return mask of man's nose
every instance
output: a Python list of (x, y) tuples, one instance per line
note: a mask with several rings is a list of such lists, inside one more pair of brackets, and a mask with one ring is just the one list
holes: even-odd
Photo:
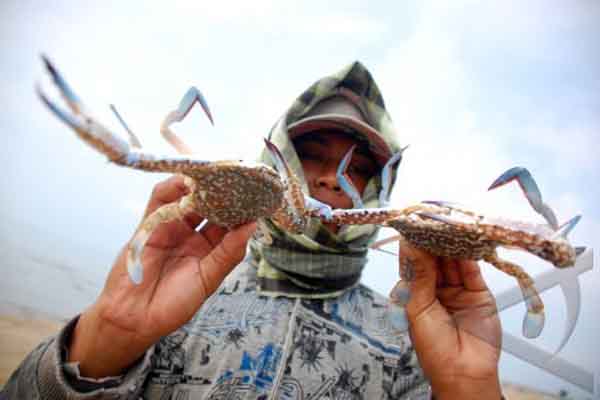
[(317, 186), (321, 188), (326, 188), (333, 191), (338, 192), (342, 190), (337, 178), (337, 166), (329, 165), (333, 163), (328, 163), (322, 170), (320, 176), (316, 180)]

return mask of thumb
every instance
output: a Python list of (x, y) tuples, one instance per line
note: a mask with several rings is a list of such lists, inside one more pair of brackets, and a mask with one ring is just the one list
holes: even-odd
[(414, 247), (403, 239), (400, 241), (399, 258), (400, 272), (402, 279), (407, 280), (410, 284), (410, 299), (406, 307), (407, 314), (410, 320), (419, 315), (436, 301), (437, 263), (437, 258), (426, 252)]
[(214, 292), (229, 273), (238, 265), (245, 255), (247, 241), (254, 232), (256, 228), (256, 223), (254, 222), (237, 227), (226, 234), (216, 247), (199, 263), (199, 272), (205, 292), (206, 298)]

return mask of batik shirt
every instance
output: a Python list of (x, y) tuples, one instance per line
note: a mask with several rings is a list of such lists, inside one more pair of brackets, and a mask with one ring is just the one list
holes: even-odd
[(79, 377), (76, 366), (65, 363), (66, 342), (77, 319), (70, 322), (57, 336), (46, 341), (31, 353), (6, 384), (4, 395), (11, 399), (145, 399), (149, 400), (236, 399), (303, 399), (430, 399), (430, 388), (424, 377), (407, 333), (395, 332), (389, 321), (387, 299), (362, 285), (352, 287), (336, 298), (319, 300), (261, 296), (256, 292), (256, 268), (247, 259), (228, 277), (217, 291), (203, 305), (189, 322), (151, 347), (142, 359), (121, 377), (91, 380)]

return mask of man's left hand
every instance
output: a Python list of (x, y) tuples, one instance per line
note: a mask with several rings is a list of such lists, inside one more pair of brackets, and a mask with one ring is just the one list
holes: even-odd
[(400, 253), (399, 260), (401, 267), (410, 269), (410, 299), (406, 307), (406, 312), (410, 326), (410, 335), (421, 366), (430, 381), (436, 399), (468, 399), (472, 398), (501, 399), (501, 391), (498, 374), (498, 365), (501, 348), (501, 328), (494, 298), (483, 279), (478, 264), (473, 261), (451, 259), (433, 256), (402, 241), (400, 245)]

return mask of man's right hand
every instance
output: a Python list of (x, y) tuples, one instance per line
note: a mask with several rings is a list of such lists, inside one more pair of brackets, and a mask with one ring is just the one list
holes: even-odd
[[(69, 348), (69, 361), (78, 361), (81, 375), (86, 377), (95, 378), (117, 375), (143, 355), (145, 351), (162, 337), (174, 331), (190, 320), (207, 298), (214, 292), (229, 273), (244, 258), (247, 241), (255, 229), (255, 223), (246, 224), (230, 231), (208, 223), (199, 233), (194, 230), (203, 219), (198, 215), (187, 215), (184, 220), (161, 224), (152, 235), (142, 253), (144, 276), (142, 284), (136, 285), (129, 278), (126, 265), (127, 245), (121, 251), (111, 270), (103, 290), (94, 304), (82, 314), (74, 330)], [(175, 176), (156, 185), (145, 212), (144, 218), (161, 206), (175, 201), (189, 192), (181, 176)]]

